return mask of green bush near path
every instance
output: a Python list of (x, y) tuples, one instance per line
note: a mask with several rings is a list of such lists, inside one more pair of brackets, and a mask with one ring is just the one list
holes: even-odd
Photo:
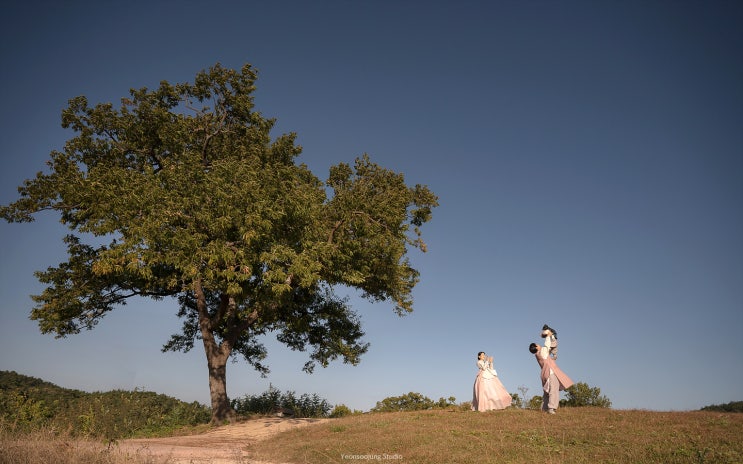
[(141, 390), (127, 391), (119, 390), (89, 393), (76, 390), (62, 388), (39, 379), (18, 374), (12, 371), (0, 371), (0, 420), (17, 431), (56, 430), (74, 437), (88, 437), (114, 439), (143, 436), (168, 435), (184, 427), (191, 427), (208, 423), (211, 416), (209, 408), (196, 402), (187, 403), (165, 395)]

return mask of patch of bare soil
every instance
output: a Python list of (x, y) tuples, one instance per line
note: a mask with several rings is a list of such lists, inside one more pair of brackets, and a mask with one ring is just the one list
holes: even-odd
[(212, 431), (199, 435), (143, 439), (129, 439), (120, 441), (116, 447), (120, 453), (145, 457), (148, 462), (166, 462), (170, 464), (258, 464), (260, 462), (248, 459), (248, 449), (259, 441), (281, 432), (296, 428), (325, 422), (330, 419), (303, 419), (271, 417), (252, 420), (220, 427)]

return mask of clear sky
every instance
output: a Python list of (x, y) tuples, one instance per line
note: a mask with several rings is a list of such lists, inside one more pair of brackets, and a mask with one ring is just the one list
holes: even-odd
[[(92, 103), (118, 102), (131, 88), (156, 87), (160, 81), (186, 82), (216, 62), (236, 69), (249, 62), (259, 70), (256, 97), (257, 110), (278, 120), (275, 134), (295, 131), (304, 150), (300, 159), (324, 180), (331, 165), (368, 153), (374, 162), (405, 174), (408, 184), (425, 183), (440, 197), (440, 206), (423, 230), (430, 252), (410, 254), (422, 280), (414, 291), (415, 313), (399, 319), (390, 306), (353, 298), (372, 347), (357, 367), (337, 362), (308, 376), (300, 370), (307, 357), (268, 340), (271, 375), (264, 380), (245, 363), (228, 364), (228, 393), (232, 398), (264, 392), (270, 384), (284, 391), (318, 394), (330, 402), (368, 411), (379, 400), (413, 391), (435, 399), (454, 396), (459, 403), (471, 399), (478, 350), (493, 355), (501, 380), (511, 393), (524, 385), (529, 397), (541, 394), (537, 363), (527, 349), (546, 322), (557, 330), (560, 344), (559, 366), (574, 379), (598, 387), (619, 409), (686, 410), (743, 399), (743, 369), (740, 342), (743, 331), (743, 3), (735, 1), (203, 1), (9, 1), (0, 16), (0, 180), (0, 204), (17, 199), (16, 187), (45, 167), (45, 160), (73, 134), (60, 128), (60, 114), (70, 98), (85, 94)], [(108, 314), (95, 329), (62, 339), (42, 334), (29, 318), (33, 295), (43, 289), (32, 273), (66, 260), (62, 227), (51, 213), (30, 224), (0, 224), (0, 370), (11, 370), (79, 390), (144, 389), (209, 404), (206, 360), (200, 344), (191, 353), (161, 353), (160, 348), (180, 326), (175, 302), (140, 301)]]

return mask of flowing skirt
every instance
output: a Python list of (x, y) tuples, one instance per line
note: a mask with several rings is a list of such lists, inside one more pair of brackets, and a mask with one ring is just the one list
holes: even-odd
[(504, 409), (511, 406), (512, 398), (500, 381), (498, 377), (487, 379), (483, 378), (479, 373), (474, 384), (473, 391), (472, 410), (477, 411), (483, 411)]

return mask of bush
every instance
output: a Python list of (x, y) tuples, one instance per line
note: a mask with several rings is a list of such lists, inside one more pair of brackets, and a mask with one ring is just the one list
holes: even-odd
[(168, 396), (139, 390), (129, 391), (120, 390), (90, 393), (67, 389), (30, 377), (20, 375), (14, 372), (0, 372), (0, 419), (11, 426), (16, 432), (47, 430), (59, 430), (76, 437), (116, 439), (148, 434), (167, 434), (179, 428), (208, 423), (211, 417), (210, 409), (198, 403), (186, 403)]
[(384, 412), (407, 411), (438, 409), (443, 409), (452, 406), (456, 406), (454, 396), (447, 399), (441, 398), (436, 402), (425, 396), (419, 393), (410, 392), (406, 394), (396, 397), (388, 397), (376, 403), (375, 407), (371, 409), (371, 412)]
[(600, 387), (589, 387), (585, 382), (579, 382), (566, 389), (567, 399), (559, 401), (561, 406), (583, 407), (588, 406), (610, 408), (611, 406), (611, 401), (605, 396), (601, 395)]
[(271, 385), (268, 390), (259, 395), (246, 395), (242, 398), (238, 398), (231, 400), (231, 406), (238, 414), (245, 415), (257, 414), (264, 415), (288, 412), (296, 417), (327, 417), (331, 409), (331, 405), (324, 399), (315, 394), (310, 395), (304, 394), (297, 398), (295, 392), (289, 391), (283, 393)]
[(165, 395), (137, 390), (131, 391), (116, 390), (108, 392), (98, 392), (89, 394), (84, 402), (71, 403), (67, 409), (59, 414), (58, 418), (71, 425), (77, 436), (116, 438), (158, 434), (166, 434), (183, 427), (208, 423), (211, 417), (210, 409), (198, 403), (185, 403)]
[(462, 412), (468, 411), (472, 411), (473, 406), (471, 401), (466, 401), (468, 402), (459, 403), (461, 404), (457, 405), (455, 409)]
[(539, 395), (534, 395), (528, 402), (526, 408), (527, 406), (527, 409), (537, 410), (541, 409), (543, 400), (543, 397)]
[(331, 412), (329, 417), (334, 418), (347, 417), (345, 416), (358, 415), (363, 414), (363, 412), (358, 410), (352, 410), (343, 404), (340, 404), (335, 406)]

